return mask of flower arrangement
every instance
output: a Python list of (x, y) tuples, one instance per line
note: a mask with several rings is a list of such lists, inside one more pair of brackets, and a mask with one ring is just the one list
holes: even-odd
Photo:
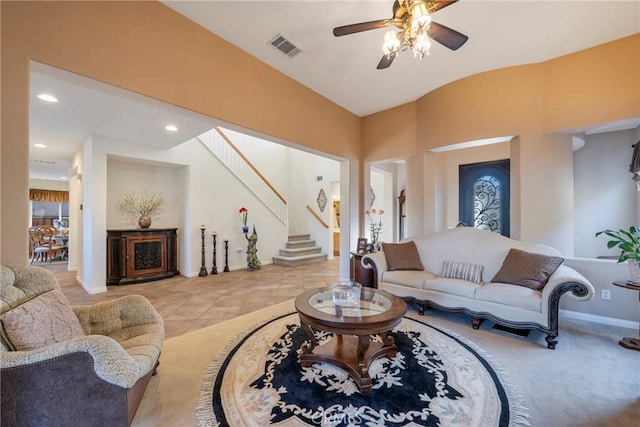
[(384, 214), (384, 210), (379, 210), (378, 212), (375, 208), (370, 210), (365, 211), (365, 213), (368, 217), (370, 221), (370, 232), (372, 243), (377, 243), (380, 239), (383, 227), (382, 220), (382, 215)]
[(124, 214), (132, 214), (141, 217), (148, 217), (152, 218), (162, 212), (165, 202), (161, 195), (154, 193), (149, 197), (145, 191), (142, 195), (138, 195), (133, 191), (129, 191), (124, 194), (122, 199), (117, 203), (117, 209)]
[(248, 224), (247, 226), (248, 216), (248, 211), (245, 207), (241, 207), (238, 212), (241, 222), (243, 226), (243, 230), (248, 230)]

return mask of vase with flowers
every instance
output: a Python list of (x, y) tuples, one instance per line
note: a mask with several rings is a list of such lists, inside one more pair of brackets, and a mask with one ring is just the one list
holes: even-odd
[(374, 209), (369, 210), (365, 211), (365, 213), (369, 219), (370, 225), (370, 236), (372, 244), (372, 248), (375, 252), (380, 249), (380, 240), (383, 228), (382, 217), (384, 213), (384, 210), (378, 210)]
[(124, 192), (123, 198), (118, 203), (116, 207), (124, 216), (135, 216), (137, 220), (139, 228), (145, 229), (150, 227), (152, 219), (163, 211), (165, 202), (161, 195), (154, 193), (149, 196), (145, 191), (142, 195), (138, 195), (133, 191)]
[(241, 207), (238, 212), (242, 225), (242, 231), (245, 235), (249, 232), (249, 228), (247, 224), (248, 218), (248, 211), (245, 207)]

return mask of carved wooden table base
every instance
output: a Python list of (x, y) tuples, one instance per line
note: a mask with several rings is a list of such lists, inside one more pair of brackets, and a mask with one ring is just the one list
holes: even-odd
[[(296, 298), (295, 304), (299, 315), (301, 326), (310, 341), (301, 346), (300, 367), (308, 367), (315, 363), (327, 363), (345, 370), (354, 381), (361, 392), (370, 392), (372, 388), (372, 380), (369, 374), (371, 363), (381, 357), (395, 357), (397, 351), (394, 338), (390, 335), (390, 331), (400, 324), (407, 308), (404, 301), (386, 292), (369, 288), (364, 290), (360, 305), (350, 309), (334, 306), (331, 300), (331, 290), (323, 289), (307, 291)], [(313, 332), (319, 330), (332, 332), (335, 336), (319, 345)], [(381, 339), (372, 341), (372, 335), (378, 335)]]
[(305, 368), (315, 363), (327, 363), (344, 369), (355, 382), (360, 392), (370, 392), (372, 388), (372, 380), (369, 374), (369, 368), (372, 362), (381, 357), (393, 358), (396, 354), (396, 348), (393, 337), (387, 331), (380, 334), (382, 342), (371, 342), (371, 335), (360, 335), (362, 336), (340, 334), (336, 333), (332, 339), (319, 346), (315, 339), (313, 329), (301, 319), (301, 326), (310, 339), (310, 344), (304, 344), (301, 348), (300, 365)]

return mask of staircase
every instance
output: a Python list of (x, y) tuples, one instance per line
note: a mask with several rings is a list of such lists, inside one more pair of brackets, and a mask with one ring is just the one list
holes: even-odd
[(276, 190), (273, 186), (244, 155), (222, 131), (217, 127), (198, 136), (201, 143), (227, 167), (229, 171), (235, 175), (285, 226), (288, 224), (288, 204), (286, 198)]
[(273, 256), (273, 264), (281, 265), (290, 267), (295, 266), (325, 261), (327, 260), (327, 254), (321, 253), (321, 247), (315, 245), (315, 240), (310, 240), (310, 234), (302, 234), (300, 235), (292, 235), (288, 236), (288, 240), (285, 249), (280, 249), (280, 256)]

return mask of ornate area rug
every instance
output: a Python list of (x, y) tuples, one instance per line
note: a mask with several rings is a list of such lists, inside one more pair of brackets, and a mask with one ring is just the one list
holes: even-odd
[[(372, 393), (360, 393), (351, 379), (341, 369), (322, 363), (303, 369), (298, 366), (299, 348), (307, 338), (300, 327), (297, 313), (291, 313), (270, 320), (253, 328), (229, 344), (224, 356), (212, 363), (204, 380), (197, 415), (200, 426), (488, 426), (529, 426), (528, 412), (519, 395), (508, 383), (506, 376), (486, 354), (474, 344), (450, 332), (433, 327), (422, 321), (405, 317), (400, 326), (393, 331), (398, 351), (393, 359), (381, 358), (372, 363), (369, 371), (374, 383)], [(327, 332), (317, 332), (320, 344), (331, 337)]]

